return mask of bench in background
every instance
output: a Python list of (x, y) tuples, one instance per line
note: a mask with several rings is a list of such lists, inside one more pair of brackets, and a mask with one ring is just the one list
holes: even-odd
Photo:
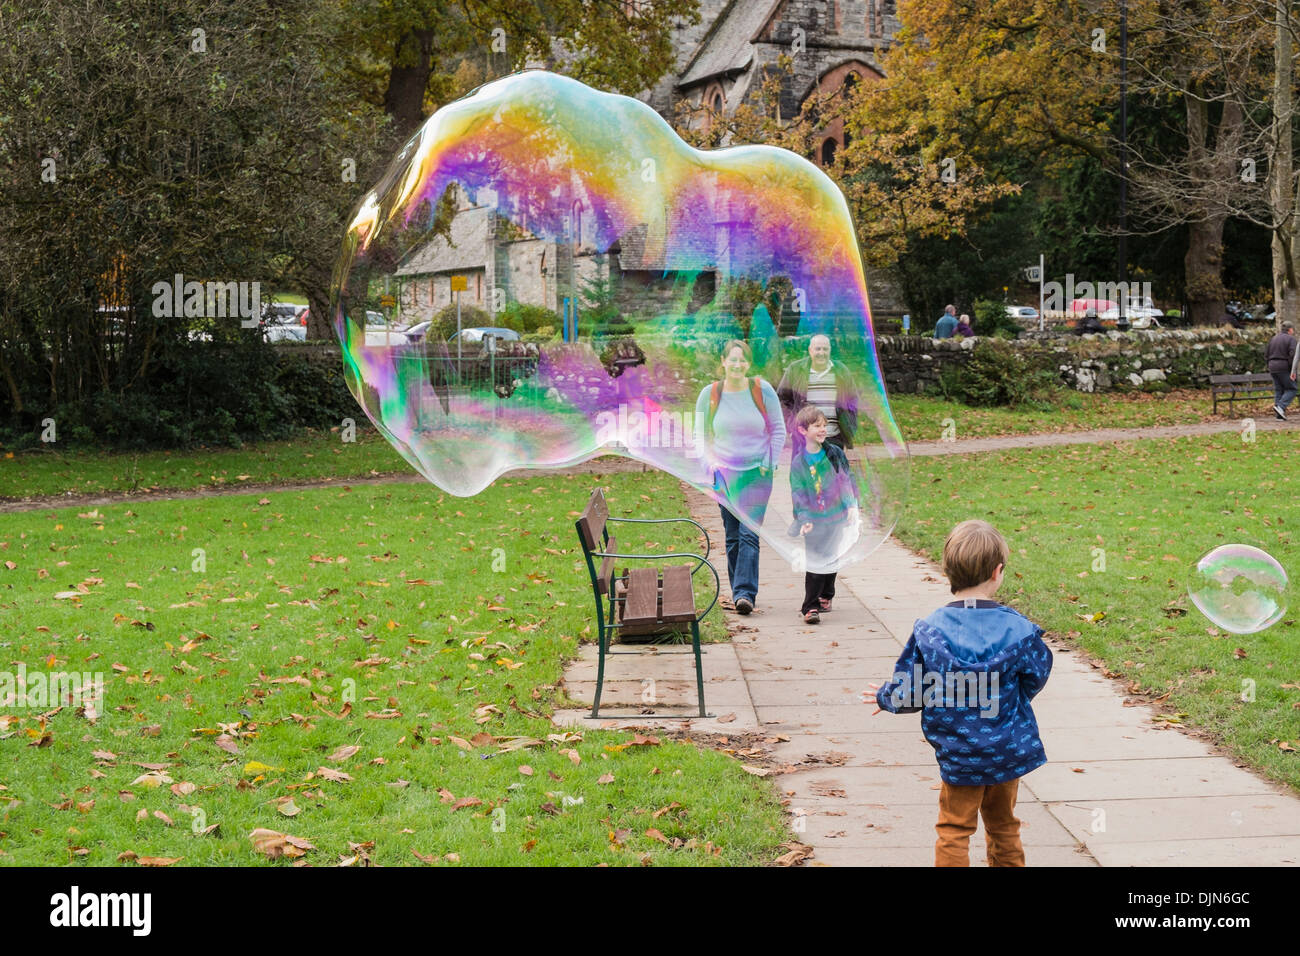
[(1233, 414), (1234, 402), (1239, 400), (1243, 401), (1256, 400), (1266, 396), (1271, 404), (1275, 394), (1272, 377), (1266, 373), (1223, 375), (1210, 375), (1213, 413), (1217, 415), (1217, 404), (1221, 399), (1228, 403), (1229, 415)]

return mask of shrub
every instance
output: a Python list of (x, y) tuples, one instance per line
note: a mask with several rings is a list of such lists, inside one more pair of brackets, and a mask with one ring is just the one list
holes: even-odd
[(511, 302), (496, 313), (494, 324), (500, 327), (510, 328), (523, 333), (538, 332), (547, 327), (554, 328), (560, 325), (561, 319), (555, 312), (539, 305), (516, 302)]
[[(457, 306), (452, 302), (432, 317), (432, 327), (427, 335), (428, 339), (445, 341), (455, 334), (457, 327)], [(460, 324), (461, 328), (488, 327), (498, 325), (489, 313), (475, 306), (460, 305)]]
[(1007, 313), (1005, 304), (989, 300), (977, 300), (974, 304), (974, 329), (977, 335), (1013, 339), (1017, 337), (1022, 330), (1020, 324)]
[(1046, 409), (1053, 406), (1063, 387), (1054, 369), (1052, 355), (1035, 353), (1030, 357), (1023, 351), (997, 339), (986, 339), (975, 345), (968, 363), (945, 366), (940, 373), (939, 384), (945, 398), (978, 407), (1026, 405)]
[[(360, 410), (347, 388), (341, 362), (311, 362), (308, 348), (279, 349), (253, 339), (229, 344), (193, 342), (169, 350), (147, 377), (128, 389), (101, 390), (83, 402), (63, 404), (47, 412), (58, 422), (59, 444), (122, 449), (181, 448), (195, 444), (236, 446), (248, 441), (287, 437), (301, 427), (330, 428), (347, 416), (358, 417)], [(0, 427), (0, 441), (14, 450), (38, 445), (39, 430), (15, 423)]]

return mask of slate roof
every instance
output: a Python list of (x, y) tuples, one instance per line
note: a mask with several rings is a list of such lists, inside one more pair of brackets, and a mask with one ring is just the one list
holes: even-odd
[(409, 276), (477, 269), (486, 267), (488, 226), (491, 209), (485, 206), (467, 208), (454, 216), (451, 227), (451, 245), (441, 235), (415, 249), (395, 271), (396, 275)]
[(749, 66), (754, 54), (752, 41), (771, 16), (780, 0), (774, 3), (761, 0), (732, 0), (700, 43), (698, 50), (678, 81), (679, 88), (693, 85), (722, 74), (743, 71)]

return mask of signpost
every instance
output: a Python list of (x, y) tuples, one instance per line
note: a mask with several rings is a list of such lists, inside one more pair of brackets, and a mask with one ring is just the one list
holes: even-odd
[(467, 291), (468, 286), (467, 277), (462, 275), (455, 275), (450, 278), (450, 287), (455, 295), (457, 318), (457, 375), (459, 380), (462, 368), (462, 350), (461, 325), (462, 321), (459, 294), (463, 291)]
[[(388, 294), (380, 295), (380, 304), (381, 308), (390, 309), (396, 305), (396, 297)], [(391, 347), (392, 314), (385, 318), (385, 345)]]

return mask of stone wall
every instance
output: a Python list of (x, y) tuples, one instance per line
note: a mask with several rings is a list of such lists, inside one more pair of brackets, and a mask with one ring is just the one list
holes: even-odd
[[(1009, 345), (1019, 349), (1051, 353), (1064, 384), (1083, 392), (1158, 390), (1170, 387), (1208, 387), (1210, 375), (1259, 373), (1265, 371), (1264, 346), (1273, 333), (1272, 327), (1243, 330), (1215, 328), (1113, 332), (1080, 336), (1058, 332), (1028, 333)], [(876, 343), (888, 390), (905, 393), (937, 393), (940, 369), (967, 362), (980, 346), (981, 338), (937, 340), (918, 336), (878, 336)]]

